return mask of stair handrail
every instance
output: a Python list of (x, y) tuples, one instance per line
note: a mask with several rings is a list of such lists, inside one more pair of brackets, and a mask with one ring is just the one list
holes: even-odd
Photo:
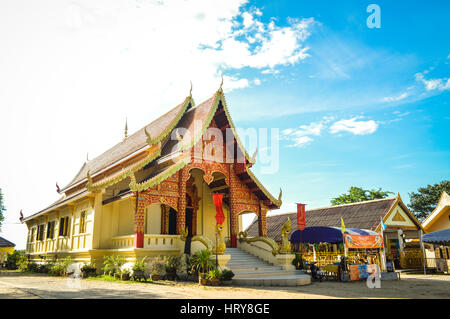
[[(196, 235), (192, 237), (191, 242), (198, 241), (202, 243), (206, 248), (208, 251), (212, 252), (213, 248), (213, 246), (212, 242), (208, 237), (201, 235)], [(183, 241), (185, 241), (188, 235), (188, 230), (186, 227), (185, 231), (181, 231), (180, 235), (180, 239)]]
[(270, 246), (272, 250), (272, 254), (275, 256), (280, 253), (279, 252), (279, 247), (277, 243), (271, 238), (262, 236), (256, 237), (248, 237), (248, 232), (246, 231), (242, 231), (238, 233), (239, 240), (240, 242), (244, 242), (243, 241), (248, 243), (260, 241)]

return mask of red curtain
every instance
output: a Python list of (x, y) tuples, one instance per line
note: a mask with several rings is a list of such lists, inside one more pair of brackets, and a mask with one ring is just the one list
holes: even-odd
[(304, 230), (306, 226), (305, 213), (305, 204), (302, 204), (298, 203), (297, 206), (297, 223), (298, 229), (302, 231)]
[(221, 225), (224, 223), (225, 219), (225, 217), (223, 211), (222, 202), (223, 198), (223, 194), (213, 194), (213, 197), (216, 210), (216, 214), (215, 217), (218, 224)]

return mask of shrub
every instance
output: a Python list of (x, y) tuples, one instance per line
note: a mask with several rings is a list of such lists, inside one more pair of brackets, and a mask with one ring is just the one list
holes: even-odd
[(204, 249), (199, 251), (193, 256), (192, 261), (192, 269), (196, 272), (202, 274), (209, 272), (210, 270), (214, 268), (214, 264), (211, 258), (211, 254), (208, 250)]
[(38, 272), (39, 265), (36, 262), (32, 261), (28, 263), (28, 271), (33, 272)]
[(96, 270), (96, 268), (94, 264), (90, 263), (86, 263), (81, 267), (81, 271), (86, 272), (95, 272)]
[(181, 265), (181, 256), (169, 256), (166, 260), (165, 265), (165, 269), (167, 273), (176, 274), (179, 269), (180, 269)]
[(53, 267), (53, 263), (47, 262), (40, 264), (37, 265), (37, 269), (36, 269), (38, 273), (49, 273), (50, 269)]
[(82, 273), (83, 278), (85, 278), (91, 276), (96, 276), (96, 270), (97, 270), (94, 264), (90, 263), (85, 263), (80, 269)]
[(132, 270), (135, 271), (145, 271), (146, 269), (146, 264), (145, 259), (146, 259), (145, 257), (140, 260), (136, 260), (135, 264), (133, 266)]
[(155, 259), (151, 261), (149, 269), (150, 269), (150, 273), (153, 275), (158, 275), (162, 274), (165, 269), (165, 263), (162, 261), (158, 259)]
[(49, 267), (49, 271), (51, 274), (60, 275), (65, 275), (67, 272), (68, 268), (73, 262), (72, 258), (69, 256), (62, 259), (60, 260)]
[(220, 270), (217, 268), (213, 268), (215, 269), (212, 269), (207, 273), (206, 278), (209, 279), (218, 279), (220, 276)]
[(230, 270), (227, 269), (223, 270), (219, 277), (220, 280), (223, 281), (228, 281), (230, 280), (234, 277), (234, 273)]
[(121, 273), (121, 268), (125, 262), (125, 260), (123, 256), (113, 255), (111, 256), (106, 256), (104, 259), (104, 266), (102, 269), (104, 272), (104, 274), (113, 275), (117, 273)]
[(16, 263), (18, 270), (24, 272), (28, 271), (28, 268), (29, 264), (27, 256), (23, 255), (20, 255), (17, 259)]
[(14, 270), (18, 269), (18, 267), (17, 263), (19, 260), (20, 256), (24, 256), (23, 255), (22, 251), (15, 251), (12, 253), (8, 254), (6, 260), (5, 264), (6, 268), (10, 270)]

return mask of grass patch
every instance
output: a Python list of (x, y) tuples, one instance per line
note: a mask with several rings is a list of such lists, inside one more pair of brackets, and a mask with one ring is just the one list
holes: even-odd
[(98, 276), (85, 278), (85, 279), (94, 280), (98, 280), (112, 282), (127, 282), (125, 281), (120, 279), (113, 276), (107, 275), (100, 275)]

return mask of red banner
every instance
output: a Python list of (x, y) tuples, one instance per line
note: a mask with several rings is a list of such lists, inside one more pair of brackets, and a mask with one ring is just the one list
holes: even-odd
[(383, 243), (382, 236), (380, 235), (354, 235), (344, 234), (346, 248), (381, 248), (383, 247)]
[(297, 223), (298, 229), (302, 231), (304, 230), (306, 226), (305, 213), (305, 204), (303, 204), (297, 203)]
[(216, 214), (215, 219), (216, 217), (217, 224), (221, 225), (224, 223), (225, 219), (222, 206), (223, 194), (212, 194), (213, 196), (215, 206), (216, 210)]

